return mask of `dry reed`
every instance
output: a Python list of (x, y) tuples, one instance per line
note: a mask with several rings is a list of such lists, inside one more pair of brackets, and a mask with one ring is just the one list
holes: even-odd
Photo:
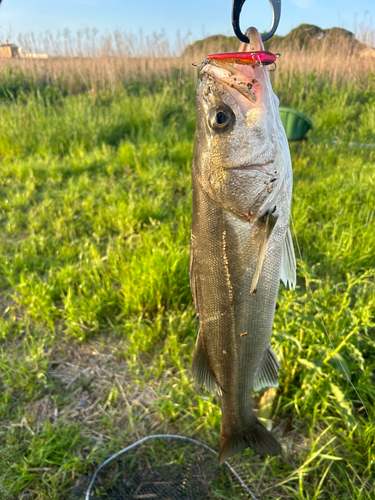
[[(119, 31), (98, 38), (96, 30), (87, 30), (74, 36), (67, 31), (53, 36), (50, 32), (38, 38), (33, 34), (17, 38), (27, 50), (33, 52), (40, 50), (50, 55), (48, 60), (26, 59), (0, 60), (1, 82), (2, 87), (11, 91), (21, 79), (26, 79), (32, 88), (51, 86), (61, 89), (68, 93), (74, 93), (107, 89), (113, 91), (116, 87), (125, 83), (131, 79), (146, 82), (158, 76), (168, 78), (177, 72), (196, 76), (197, 72), (192, 63), (200, 63), (206, 55), (204, 43), (194, 54), (191, 50), (184, 53), (190, 37), (178, 38), (173, 47), (164, 34), (154, 34), (149, 37), (131, 37)], [(283, 74), (315, 72), (319, 75), (327, 75), (334, 81), (359, 81), (375, 70), (375, 51), (364, 56), (361, 51), (365, 45), (344, 37), (331, 38), (322, 41), (315, 40), (302, 50), (298, 45), (274, 44), (271, 50), (282, 53), (278, 63), (279, 71), (275, 72), (273, 78), (278, 79)], [(356, 36), (363, 42), (370, 44), (374, 42), (374, 30), (366, 27)], [(220, 52), (220, 44), (216, 49)]]

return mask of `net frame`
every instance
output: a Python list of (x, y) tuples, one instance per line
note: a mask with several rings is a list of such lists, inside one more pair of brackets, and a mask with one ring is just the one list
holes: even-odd
[[(215, 455), (219, 455), (216, 451), (207, 445), (197, 440), (180, 435), (168, 434), (158, 434), (154, 435), (150, 435), (143, 438), (116, 453), (110, 457), (97, 468), (92, 477), (85, 496), (85, 500), (90, 500), (90, 496), (96, 479), (100, 471), (107, 465), (118, 457), (135, 448), (143, 443), (153, 439), (174, 439), (191, 443), (201, 447)], [(224, 463), (230, 472), (241, 485), (253, 500), (258, 500), (242, 479), (227, 461)]]

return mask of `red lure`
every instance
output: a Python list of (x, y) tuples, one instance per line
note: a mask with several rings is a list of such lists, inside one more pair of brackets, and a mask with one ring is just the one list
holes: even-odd
[(252, 64), (265, 65), (269, 65), (275, 63), (277, 56), (271, 52), (265, 51), (254, 51), (250, 52), (242, 52), (222, 53), (210, 55), (206, 56), (206, 60), (211, 61), (219, 61), (231, 63), (244, 64), (250, 65)]

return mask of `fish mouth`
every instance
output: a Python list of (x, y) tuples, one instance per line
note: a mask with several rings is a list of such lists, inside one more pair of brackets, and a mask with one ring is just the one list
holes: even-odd
[(263, 85), (258, 80), (255, 73), (250, 77), (246, 76), (242, 71), (235, 67), (225, 63), (216, 61), (210, 61), (210, 63), (204, 66), (201, 71), (209, 76), (216, 82), (224, 87), (232, 96), (238, 102), (238, 96), (241, 96), (247, 99), (250, 107), (259, 104), (263, 91)]
[(273, 174), (269, 173), (266, 167), (269, 165), (274, 163), (274, 160), (271, 160), (265, 163), (261, 163), (247, 164), (234, 167), (231, 167), (230, 170), (251, 171), (259, 171), (265, 173), (269, 175)]

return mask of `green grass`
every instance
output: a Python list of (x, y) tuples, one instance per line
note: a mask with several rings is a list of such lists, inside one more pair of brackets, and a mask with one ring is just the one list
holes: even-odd
[[(179, 432), (219, 448), (220, 410), (214, 397), (193, 385), (189, 370), (198, 327), (188, 283), (188, 263), (191, 208), (190, 173), (195, 123), (194, 81), (180, 76), (172, 81), (159, 80), (153, 88), (132, 83), (111, 93), (67, 95), (57, 89), (48, 92), (22, 88), (0, 104), (0, 307), (0, 498), (64, 499), (79, 475), (89, 475), (113, 452), (150, 433)], [(375, 237), (374, 232), (375, 150), (346, 146), (346, 142), (373, 143), (375, 135), (375, 78), (371, 74), (366, 81), (333, 85), (326, 76), (308, 75), (281, 76), (274, 86), (282, 104), (295, 107), (311, 116), (315, 127), (305, 151), (296, 159), (297, 144), (292, 145), (294, 171), (293, 218), (302, 256), (298, 263), (298, 285), (295, 291), (286, 291), (281, 285), (272, 340), (281, 363), (280, 386), (263, 415), (273, 419), (285, 451), (284, 457), (263, 460), (247, 450), (231, 461), (260, 499), (369, 499), (374, 497), (375, 451), (374, 409), (375, 387)], [(342, 370), (350, 372), (351, 386)], [(367, 407), (367, 416), (356, 390)]]

